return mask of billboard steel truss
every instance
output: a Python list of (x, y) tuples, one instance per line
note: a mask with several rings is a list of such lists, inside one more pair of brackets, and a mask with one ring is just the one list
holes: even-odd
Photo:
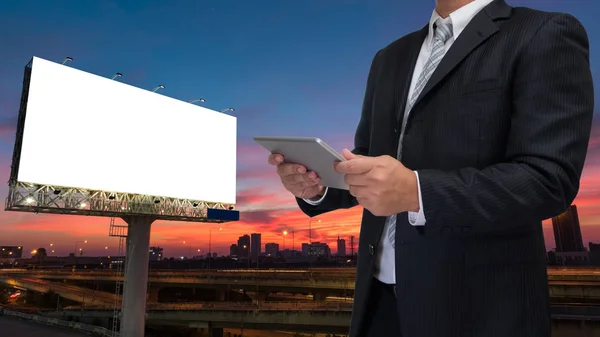
[(207, 214), (207, 209), (233, 210), (234, 205), (201, 201), (125, 193), (117, 193), (76, 188), (71, 188), (12, 181), (9, 184), (9, 191), (5, 207), (9, 211), (21, 211), (30, 212), (115, 217), (136, 216), (154, 216), (158, 219), (165, 220), (204, 222), (222, 222), (226, 220), (208, 219)]

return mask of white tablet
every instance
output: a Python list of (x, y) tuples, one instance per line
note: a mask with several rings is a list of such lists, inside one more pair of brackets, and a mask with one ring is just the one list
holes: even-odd
[(270, 136), (264, 136), (260, 137), (254, 137), (255, 141), (270, 152), (280, 154), (284, 156), (284, 162), (304, 165), (308, 170), (313, 171), (320, 177), (320, 184), (324, 186), (329, 187), (348, 190), (348, 186), (344, 182), (344, 175), (336, 172), (333, 167), (334, 162), (345, 161), (345, 158), (334, 150), (319, 138), (276, 137)]

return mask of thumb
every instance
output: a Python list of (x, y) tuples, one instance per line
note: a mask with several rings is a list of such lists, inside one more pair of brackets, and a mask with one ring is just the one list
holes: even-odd
[(341, 154), (347, 160), (353, 159), (358, 157), (360, 156), (356, 155), (349, 150), (348, 149), (344, 149)]

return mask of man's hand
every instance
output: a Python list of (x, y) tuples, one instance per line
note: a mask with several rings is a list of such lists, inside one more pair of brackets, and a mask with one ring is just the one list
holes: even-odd
[(320, 179), (315, 172), (309, 171), (303, 166), (298, 164), (284, 163), (284, 157), (280, 154), (271, 154), (268, 159), (269, 164), (276, 166), (276, 170), (280, 177), (283, 186), (296, 197), (306, 199), (318, 199), (324, 194), (324, 187), (319, 185)]
[(397, 160), (390, 156), (369, 157), (356, 155), (345, 149), (342, 154), (347, 160), (335, 164), (335, 170), (339, 173), (345, 174), (345, 182), (350, 186), (350, 192), (362, 206), (376, 216), (389, 216), (407, 211), (419, 212), (419, 205), (417, 179), (415, 173), (408, 169)]

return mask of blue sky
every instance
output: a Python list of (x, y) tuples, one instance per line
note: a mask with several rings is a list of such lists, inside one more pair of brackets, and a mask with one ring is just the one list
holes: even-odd
[[(250, 146), (253, 135), (285, 135), (321, 137), (338, 149), (352, 146), (353, 133), (358, 119), (369, 65), (376, 51), (396, 39), (426, 25), (436, 2), (419, 0), (264, 0), (132, 1), (2, 1), (0, 7), (0, 135), (0, 178), (7, 181), (24, 66), (33, 55), (59, 62), (67, 56), (73, 57), (72, 67), (109, 77), (118, 71), (124, 74), (122, 81), (138, 87), (150, 89), (161, 83), (167, 87), (161, 93), (184, 101), (201, 97), (208, 99), (205, 106), (215, 109), (234, 107), (237, 111), (240, 144)], [(600, 21), (596, 18), (600, 10), (600, 2), (590, 0), (513, 0), (508, 4), (570, 13), (579, 19), (587, 29), (591, 43), (592, 67), (596, 83), (600, 83)], [(261, 151), (239, 155), (239, 170), (267, 169)], [(255, 178), (237, 181), (242, 195), (246, 189), (265, 184), (274, 194), (283, 192), (272, 175), (268, 180)], [(0, 219), (18, 218), (24, 221), (36, 221), (26, 215), (3, 214), (0, 210)], [(0, 198), (5, 199), (7, 189), (4, 183), (0, 187)], [(596, 97), (600, 96), (597, 84)]]

